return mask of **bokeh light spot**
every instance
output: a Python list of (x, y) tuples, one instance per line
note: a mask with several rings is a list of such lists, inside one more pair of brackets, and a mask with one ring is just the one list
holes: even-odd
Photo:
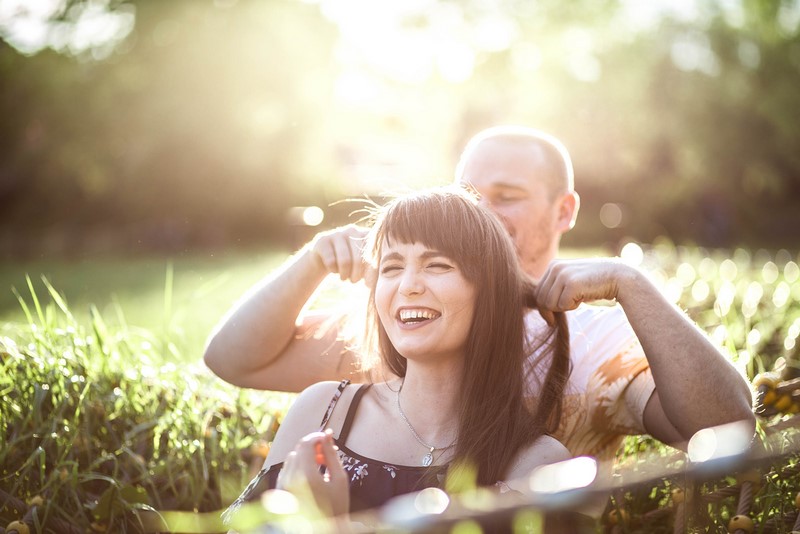
[(791, 294), (791, 287), (785, 281), (781, 281), (777, 286), (773, 293), (772, 300), (773, 304), (776, 308), (780, 308), (786, 305)]
[(730, 259), (726, 259), (720, 264), (719, 271), (719, 275), (721, 279), (727, 282), (732, 282), (736, 277), (738, 273), (738, 269), (736, 263)]
[(727, 281), (722, 284), (717, 293), (714, 309), (718, 317), (723, 317), (727, 315), (733, 302), (736, 292), (736, 288), (731, 281)]
[(450, 501), (448, 495), (440, 489), (436, 488), (426, 488), (417, 493), (414, 503), (416, 510), (422, 514), (441, 514), (447, 507)]
[(687, 287), (691, 285), (695, 280), (696, 276), (696, 272), (693, 266), (689, 263), (681, 263), (678, 267), (676, 271), (676, 277), (679, 282), (683, 287)]
[(267, 511), (276, 514), (296, 514), (300, 509), (298, 499), (292, 493), (285, 491), (276, 489), (265, 492), (262, 496), (261, 500), (262, 504)]
[(757, 310), (760, 301), (763, 295), (763, 288), (760, 283), (753, 281), (748, 286), (742, 304), (742, 312), (745, 317), (752, 317)]
[(704, 257), (699, 263), (697, 268), (699, 276), (706, 280), (712, 280), (716, 276), (717, 270), (717, 264), (712, 258), (708, 257)]
[(607, 228), (611, 229), (619, 227), (621, 225), (623, 218), (623, 214), (619, 205), (614, 203), (606, 203), (600, 208), (599, 216), (601, 223)]
[(779, 275), (779, 270), (776, 264), (771, 261), (768, 261), (763, 265), (762, 270), (762, 277), (765, 282), (770, 284), (774, 283), (777, 279)]
[(689, 459), (693, 462), (704, 462), (709, 460), (722, 458), (743, 453), (749, 448), (752, 433), (745, 422), (737, 422), (704, 429), (694, 434), (690, 440), (687, 448)]
[(693, 299), (698, 302), (702, 302), (709, 296), (710, 292), (710, 288), (708, 284), (705, 280), (700, 279), (695, 282), (692, 286), (691, 294)]
[(749, 346), (753, 346), (757, 345), (760, 341), (762, 336), (760, 330), (754, 328), (748, 333), (746, 342)]
[(324, 213), (322, 209), (316, 206), (311, 206), (306, 208), (303, 212), (303, 222), (308, 226), (317, 226), (323, 222), (324, 218)]
[(784, 278), (786, 282), (791, 283), (797, 281), (800, 276), (800, 267), (793, 261), (789, 261), (784, 267)]
[(593, 482), (597, 474), (597, 464), (595, 460), (589, 457), (579, 457), (568, 460), (538, 467), (532, 473), (529, 480), (529, 486), (532, 491), (543, 493), (554, 493), (588, 486)]
[(620, 256), (624, 262), (630, 265), (635, 266), (640, 266), (644, 258), (644, 253), (641, 247), (637, 244), (633, 242), (629, 242), (621, 248)]

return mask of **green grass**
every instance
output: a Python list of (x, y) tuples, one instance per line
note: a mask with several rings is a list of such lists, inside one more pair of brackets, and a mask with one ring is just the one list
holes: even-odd
[[(28, 263), (0, 268), (2, 330), (0, 334), (0, 494), (0, 528), (21, 517), (38, 495), (43, 500), (29, 519), (33, 531), (74, 532), (137, 532), (146, 530), (147, 511), (183, 511), (207, 520), (204, 529), (219, 530), (218, 511), (236, 497), (261, 461), (264, 442), (271, 437), (292, 396), (243, 390), (229, 386), (210, 374), (200, 361), (203, 343), (212, 326), (242, 292), (286, 258), (283, 251), (169, 258), (106, 259), (57, 263)], [(796, 256), (785, 252), (708, 251), (662, 243), (645, 249), (642, 266), (726, 351), (734, 363), (748, 378), (777, 366), (795, 369), (800, 325), (800, 277)], [(799, 464), (793, 455), (768, 469), (751, 514), (758, 525), (794, 507), (794, 496), (800, 489), (800, 476), (779, 470)], [(653, 488), (631, 490), (620, 497), (620, 505), (634, 518), (668, 504), (675, 480), (666, 480)], [(667, 455), (667, 449), (645, 437), (629, 437), (620, 456), (635, 468), (637, 458), (645, 453)], [(709, 504), (709, 532), (723, 532), (735, 504)], [(635, 521), (627, 525), (627, 532), (651, 532), (654, 525)], [(731, 481), (717, 481), (707, 487), (708, 491)], [(790, 532), (790, 526), (773, 528), (770, 532)], [(13, 294), (11, 286), (22, 296), (23, 306)]]
[(65, 261), (33, 261), (0, 265), (0, 333), (14, 332), (17, 324), (28, 323), (14, 291), (27, 293), (26, 275), (32, 278), (43, 302), (50, 302), (50, 295), (42, 291), (41, 277), (45, 277), (61, 294), (78, 322), (86, 324), (91, 320), (90, 309), (94, 306), (110, 327), (126, 326), (131, 330), (142, 330), (155, 334), (161, 341), (168, 340), (175, 348), (172, 355), (188, 361), (200, 359), (205, 340), (213, 326), (234, 301), (252, 284), (267, 274), (285, 259), (287, 252), (270, 250), (266, 251), (235, 251), (226, 253), (185, 255), (172, 257), (88, 258)]
[(0, 438), (0, 520), (0, 527), (21, 516), (26, 502), (38, 495), (45, 499), (36, 519), (57, 532), (71, 524), (83, 533), (92, 523), (100, 531), (116, 532), (141, 531), (142, 525), (131, 513), (134, 509), (206, 511), (215, 513), (237, 495), (253, 473), (248, 451), (275, 431), (277, 418), (284, 412), (292, 396), (238, 390), (213, 377), (200, 363), (204, 341), (214, 324), (243, 291), (285, 259), (285, 252), (270, 252), (167, 258), (100, 259), (57, 262), (29, 262), (0, 268), (0, 358), (0, 426), (7, 431)]

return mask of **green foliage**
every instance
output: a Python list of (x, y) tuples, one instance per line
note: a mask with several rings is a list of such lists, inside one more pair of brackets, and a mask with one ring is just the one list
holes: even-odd
[(274, 434), (278, 419), (290, 401), (287, 395), (262, 395), (226, 386), (198, 365), (168, 363), (175, 357), (158, 349), (163, 345), (147, 333), (108, 328), (99, 314), (94, 313), (88, 327), (77, 323), (57, 292), (45, 281), (53, 302), (43, 306), (30, 284), (29, 304), (21, 298), (21, 304), (30, 318), (29, 326), (0, 341), (0, 390), (4, 399), (0, 406), (0, 482), (3, 524), (20, 518), (24, 502), (41, 495), (44, 503), (38, 507), (38, 520), (58, 531), (68, 524), (83, 532), (93, 523), (102, 531), (125, 532), (141, 531), (146, 517), (133, 512), (160, 510), (218, 511), (235, 497), (251, 476), (250, 468), (259, 464), (259, 456), (250, 452), (251, 447)]
[[(587, 245), (631, 236), (645, 242), (663, 234), (710, 246), (791, 246), (797, 243), (800, 158), (796, 149), (800, 135), (800, 51), (797, 0), (699, 1), (672, 6), (670, 2), (574, 2), (502, 0), (496, 3), (440, 1), (418, 3), (394, 10), (345, 11), (348, 3), (181, 0), (158, 2), (114, 0), (109, 9), (135, 15), (134, 27), (109, 54), (56, 52), (48, 48), (27, 56), (0, 40), (0, 222), (0, 253), (34, 254), (54, 244), (41, 238), (55, 233), (73, 250), (100, 240), (105, 247), (167, 249), (284, 237), (286, 207), (308, 203), (325, 206), (345, 196), (449, 180), (461, 147), (480, 128), (501, 123), (523, 123), (548, 130), (563, 140), (573, 155), (583, 208), (579, 226), (566, 237), (571, 245)], [(609, 201), (621, 205), (624, 219), (616, 230), (598, 224), (600, 207)], [(77, 14), (96, 2), (69, 0), (58, 19), (69, 36)], [(468, 79), (450, 80), (444, 75), (452, 68), (467, 68)], [(332, 208), (326, 222), (340, 217)]]
[[(140, 256), (79, 258), (55, 261), (48, 259), (0, 264), (0, 335), (16, 336), (16, 323), (28, 323), (12, 288), (27, 292), (25, 273), (38, 273), (46, 277), (59, 292), (77, 322), (89, 325), (92, 307), (97, 309), (111, 330), (118, 328), (154, 338), (159, 350), (170, 354), (177, 361), (196, 361), (201, 358), (206, 338), (222, 315), (244, 291), (283, 261), (287, 251), (269, 250), (228, 250), (222, 253), (180, 254), (168, 258), (150, 255)], [(50, 294), (39, 291), (42, 303), (51, 302)], [(172, 289), (167, 291), (167, 272), (172, 272)]]
[[(307, 131), (316, 126), (318, 113), (327, 105), (329, 80), (323, 75), (328, 69), (332, 32), (315, 8), (294, 1), (248, 2), (226, 10), (213, 1), (124, 2), (135, 10), (136, 26), (121, 48), (104, 60), (63, 55), (47, 49), (28, 58), (0, 40), (0, 113), (4, 118), (0, 127), (0, 204), (4, 226), (16, 225), (18, 232), (39, 236), (52, 226), (76, 248), (83, 247), (87, 229), (113, 236), (116, 246), (179, 249), (186, 244), (212, 244), (266, 236), (276, 243), (284, 238), (283, 208), (299, 201), (307, 186), (307, 162), (324, 163)], [(18, 245), (28, 249), (32, 239), (19, 239)], [(70, 2), (78, 10), (89, 2)]]
[[(715, 342), (724, 348), (733, 362), (750, 381), (761, 372), (785, 369), (784, 376), (791, 378), (798, 364), (800, 327), (800, 271), (796, 258), (784, 250), (773, 254), (761, 249), (753, 253), (743, 249), (728, 251), (675, 246), (667, 240), (660, 240), (645, 250), (643, 264), (667, 295), (690, 314)], [(798, 462), (798, 435), (792, 430), (782, 438), (768, 439), (764, 432), (770, 425), (779, 423), (785, 414), (760, 419), (761, 437), (769, 446), (768, 453), (785, 456), (776, 461), (750, 466), (759, 469), (764, 481), (755, 493), (750, 515), (757, 527), (756, 532), (790, 532), (796, 507), (794, 500), (800, 489)], [(677, 488), (685, 488), (686, 479), (663, 479), (657, 486), (638, 486), (616, 497), (614, 503), (630, 517), (625, 532), (672, 532), (672, 515), (662, 513), (673, 509), (671, 494)], [(736, 472), (727, 477), (699, 483), (692, 525), (699, 531), (727, 532), (729, 518), (736, 516), (738, 494)], [(647, 436), (628, 437), (618, 455), (620, 470), (634, 473), (655, 463), (666, 470), (679, 470), (685, 463), (683, 456)]]
[[(260, 463), (264, 450), (292, 396), (244, 391), (225, 384), (165, 343), (169, 328), (131, 329), (123, 322), (110, 323), (94, 307), (87, 319), (76, 314), (46, 278), (41, 285), (29, 281), (19, 300), (27, 323), (7, 326), (0, 341), (0, 427), (0, 524), (22, 518), (30, 500), (43, 496), (43, 504), (37, 507), (37, 521), (60, 533), (66, 523), (83, 532), (92, 527), (117, 532), (145, 531), (157, 510), (169, 524), (188, 530), (217, 524), (219, 512), (238, 495)], [(642, 264), (669, 297), (690, 314), (728, 354), (746, 377), (780, 366), (791, 368), (797, 364), (796, 340), (800, 334), (800, 272), (796, 257), (786, 252), (708, 250), (676, 246), (664, 239), (642, 249)], [(794, 496), (800, 489), (800, 459), (790, 455), (776, 464), (762, 466), (763, 480), (750, 513), (757, 525), (771, 525), (772, 532), (790, 532), (778, 519), (794, 511)], [(669, 478), (651, 486), (634, 488), (614, 497), (617, 514), (630, 519), (627, 532), (670, 532), (673, 493), (684, 481)], [(620, 469), (635, 473), (645, 462), (669, 468), (682, 465), (669, 449), (645, 436), (628, 438), (619, 454)], [(701, 516), (710, 530), (723, 532), (736, 507), (733, 496), (704, 502)], [(732, 476), (704, 483), (700, 493), (707, 495), (722, 492), (737, 480)], [(161, 294), (162, 306), (177, 313), (184, 304)], [(772, 452), (791, 449), (789, 437)], [(162, 268), (159, 287), (164, 288)], [(469, 485), (469, 475), (460, 482)], [(173, 282), (179, 286), (177, 270)]]

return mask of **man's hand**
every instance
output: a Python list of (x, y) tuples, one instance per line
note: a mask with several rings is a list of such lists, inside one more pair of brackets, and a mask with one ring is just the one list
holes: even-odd
[(364, 278), (367, 267), (362, 255), (365, 240), (368, 230), (355, 225), (349, 225), (317, 234), (311, 244), (311, 249), (317, 258), (328, 272), (338, 274), (343, 281), (349, 280), (354, 283)]
[(293, 451), (287, 457), (277, 481), (277, 488), (289, 491), (300, 497), (309, 490), (318, 508), (331, 517), (347, 514), (349, 510), (349, 490), (348, 477), (341, 464), (333, 442), (332, 434), (329, 430), (325, 432), (315, 432), (307, 435), (300, 440)]
[(616, 300), (621, 306), (648, 360), (656, 388), (644, 411), (644, 426), (656, 439), (679, 446), (686, 442), (700, 429), (738, 421), (745, 421), (753, 427), (755, 422), (751, 406), (750, 387), (725, 356), (689, 318), (665, 297), (643, 272), (616, 259), (553, 260), (538, 285), (535, 294), (540, 311), (549, 312), (573, 310), (581, 304), (599, 300)]
[(575, 309), (582, 303), (603, 300), (621, 299), (626, 283), (642, 275), (632, 267), (616, 259), (579, 259), (577, 260), (555, 260), (551, 262), (537, 285), (536, 300), (541, 309), (552, 311), (567, 311)]

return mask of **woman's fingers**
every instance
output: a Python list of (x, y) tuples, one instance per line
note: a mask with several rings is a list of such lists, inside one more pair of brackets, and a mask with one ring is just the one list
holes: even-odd
[(324, 437), (319, 444), (319, 450), (325, 465), (327, 468), (329, 476), (333, 479), (333, 477), (346, 477), (346, 474), (342, 465), (338, 452), (338, 447), (335, 446), (331, 431), (327, 430)]
[(299, 496), (309, 491), (318, 507), (332, 515), (346, 513), (349, 509), (349, 489), (347, 477), (338, 456), (331, 432), (327, 431), (308, 434), (298, 442), (295, 448), (287, 457), (282, 470), (278, 478), (277, 487), (294, 493)]
[(349, 483), (348, 476), (342, 465), (341, 461), (338, 454), (338, 450), (333, 441), (332, 432), (327, 430), (324, 437), (319, 443), (318, 451), (320, 450), (326, 465), (325, 479), (328, 492), (328, 498), (327, 502), (330, 508), (332, 515), (340, 515), (349, 512)]
[(362, 251), (367, 233), (367, 229), (353, 225), (350, 225), (318, 234), (313, 249), (328, 272), (338, 274), (343, 281), (348, 280), (352, 282), (357, 282), (363, 278), (365, 267), (362, 255)]

